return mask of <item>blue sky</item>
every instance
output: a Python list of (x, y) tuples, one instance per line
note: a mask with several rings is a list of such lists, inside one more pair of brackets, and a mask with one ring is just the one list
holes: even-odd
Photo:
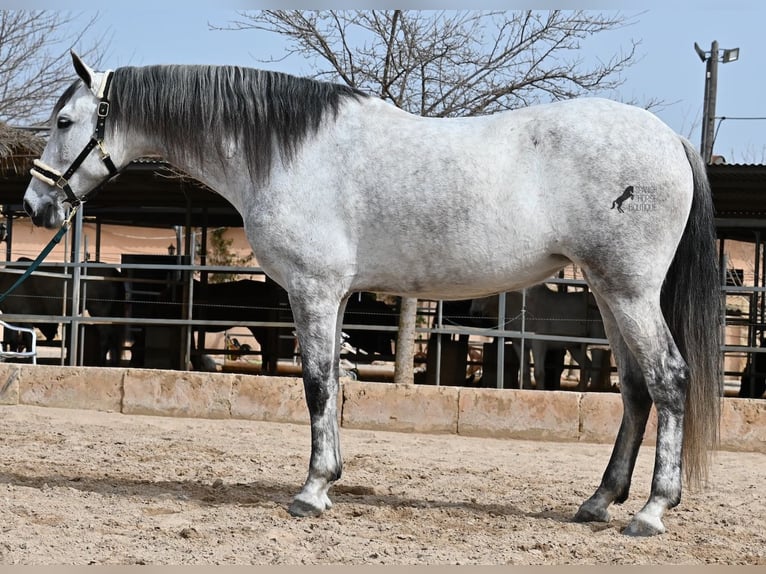
[[(766, 67), (766, 8), (764, 2), (728, 2), (729, 10), (716, 10), (711, 2), (694, 2), (643, 3), (639, 6), (626, 2), (623, 13), (632, 17), (634, 24), (620, 31), (598, 36), (588, 41), (581, 52), (586, 59), (607, 58), (634, 39), (641, 41), (639, 62), (625, 72), (623, 86), (615, 97), (640, 103), (654, 99), (663, 101), (667, 105), (654, 111), (673, 128), (699, 146), (704, 84), (705, 66), (692, 48), (695, 41), (708, 51), (713, 40), (718, 40), (721, 48), (740, 47), (740, 61), (720, 65), (716, 116), (739, 117), (766, 117), (766, 101), (763, 96), (763, 71)], [(107, 67), (161, 63), (192, 63), (235, 64), (270, 68), (296, 74), (311, 73), (310, 61), (297, 58), (267, 66), (258, 59), (278, 58), (283, 54), (284, 44), (278, 36), (260, 31), (210, 31), (209, 24), (224, 26), (237, 16), (236, 10), (248, 6), (246, 2), (220, 4), (214, 9), (206, 3), (134, 2), (119, 8), (110, 3), (100, 10), (99, 33), (106, 31), (109, 38), (103, 61)], [(715, 143), (715, 153), (724, 155), (729, 162), (766, 163), (766, 120), (727, 120), (721, 123)], [(610, 8), (609, 3), (590, 2), (594, 8)], [(93, 13), (82, 14), (83, 21)], [(526, 2), (525, 7), (534, 7), (534, 3)]]

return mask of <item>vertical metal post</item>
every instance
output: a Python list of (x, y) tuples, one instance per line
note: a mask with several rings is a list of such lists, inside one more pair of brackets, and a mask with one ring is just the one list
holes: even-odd
[[(719, 256), (720, 268), (719, 270), (723, 296), (723, 303), (721, 306), (721, 340), (724, 346), (726, 343), (726, 299), (728, 294), (726, 290), (727, 286), (728, 271), (728, 258), (725, 253), (723, 247), (723, 238), (720, 241), (720, 252)], [(726, 360), (726, 354), (721, 348), (720, 352), (721, 358), (722, 371), (721, 375), (725, 380)], [(748, 374), (752, 375), (753, 370), (753, 366), (748, 360)]]
[[(186, 203), (184, 229), (185, 233), (184, 240), (184, 253), (189, 264), (195, 264), (196, 236), (192, 229), (192, 204), (189, 195), (185, 194), (187, 199)], [(180, 359), (182, 368), (187, 369), (190, 362), (191, 352), (191, 343), (192, 331), (191, 327), (188, 323), (187, 325), (182, 326), (181, 335), (182, 344), (180, 353), (181, 355)], [(180, 281), (182, 278), (186, 278), (189, 284), (185, 294), (188, 298), (184, 297), (184, 310), (188, 318), (192, 312), (193, 301), (191, 295), (193, 288), (193, 272), (189, 270), (186, 272), (177, 271), (173, 278)], [(180, 264), (180, 255), (181, 251), (179, 246), (178, 252), (179, 257), (177, 260)], [(180, 186), (185, 193), (185, 185), (183, 182)], [(177, 231), (176, 236), (178, 241), (179, 236)]]
[[(749, 329), (748, 344), (753, 347), (756, 346), (756, 336), (758, 317), (758, 302), (759, 298), (762, 294), (757, 291), (753, 291), (750, 303), (749, 314)], [(754, 269), (753, 286), (756, 288), (760, 287), (760, 264), (762, 248), (761, 234), (759, 230), (755, 230), (755, 248)]]
[[(527, 359), (526, 346), (526, 339), (525, 335), (526, 329), (526, 287), (522, 292), (521, 321), (520, 355), (520, 371), (521, 375), (519, 379), (519, 388), (522, 389), (524, 384), (525, 368), (525, 360)], [(536, 386), (539, 384), (536, 380)]]
[[(505, 347), (505, 337), (500, 335), (496, 338), (497, 344), (497, 365), (496, 388), (500, 389), (504, 388)], [(498, 294), (498, 330), (504, 330), (506, 326), (506, 294), (504, 291)]]
[[(753, 290), (750, 302), (748, 325), (748, 345), (752, 347), (758, 346), (758, 342), (756, 334), (760, 329), (762, 335), (762, 329), (759, 323), (759, 299), (765, 295), (756, 289), (762, 286), (760, 280), (760, 269), (761, 255), (763, 251), (763, 245), (760, 230), (755, 230), (755, 248), (753, 285), (756, 290)], [(749, 394), (753, 395), (755, 384), (755, 360), (758, 354), (751, 351), (750, 356), (751, 360), (750, 384)]]
[[(762, 292), (761, 291), (759, 299), (760, 304), (758, 322), (763, 326), (766, 322), (766, 293)], [(766, 286), (766, 249), (762, 249), (760, 259), (761, 271), (760, 286)], [(764, 334), (762, 329), (761, 335), (763, 338)]]
[[(201, 232), (200, 265), (206, 268), (207, 264), (208, 234), (208, 213), (207, 208), (203, 208), (203, 224)], [(201, 354), (206, 349), (206, 330), (204, 326), (200, 326), (198, 329), (194, 329), (197, 334), (197, 340), (196, 351)], [(200, 286), (203, 297), (207, 297), (208, 293), (208, 283), (209, 273), (203, 269), (200, 274)], [(200, 318), (207, 319), (209, 315), (206, 309), (203, 306), (200, 310)], [(190, 298), (190, 308), (194, 305)]]
[(9, 215), (6, 219), (6, 261), (12, 261), (12, 252), (13, 230), (13, 217)]
[[(186, 320), (190, 322), (193, 320), (193, 311), (194, 283), (193, 274), (190, 272), (184, 276), (188, 279), (187, 288), (188, 303), (187, 307)], [(184, 366), (189, 365), (191, 358), (191, 347), (193, 332), (193, 330), (190, 325), (186, 330), (186, 337), (183, 351), (183, 362)]]
[(194, 253), (193, 254), (194, 247), (192, 227), (192, 207), (191, 200), (187, 195), (187, 200), (185, 218), (185, 236), (184, 251), (186, 255), (190, 256), (190, 263), (194, 264), (195, 260)]
[(728, 268), (726, 264), (725, 257), (725, 238), (719, 238), (719, 267), (721, 274), (722, 285), (725, 286), (727, 282), (727, 272)]
[[(88, 271), (86, 267), (80, 268), (81, 287), (80, 294), (80, 302), (78, 306), (78, 316), (80, 309), (83, 313), (87, 307), (87, 299), (88, 283), (87, 279)], [(78, 346), (77, 361), (75, 364), (83, 365), (84, 361), (84, 354), (85, 326), (83, 325), (81, 329), (81, 336), (78, 340)], [(86, 262), (90, 261), (88, 235), (83, 234), (83, 250), (84, 256), (81, 258), (75, 258), (81, 262)]]
[[(80, 316), (80, 297), (81, 291), (80, 287), (81, 269), (79, 263), (81, 248), (83, 217), (84, 208), (80, 208), (76, 213), (73, 227), (72, 248), (72, 260), (73, 264), (72, 273), (72, 291), (71, 318)], [(79, 322), (71, 321), (71, 336), (68, 357), (69, 366), (74, 366), (77, 364), (79, 341)]]
[[(437, 332), (436, 339), (436, 356), (435, 379), (436, 386), (440, 386), (441, 367), (442, 349), (442, 334)], [(437, 317), (436, 326), (438, 330), (442, 327), (443, 315), (443, 303), (440, 299), (437, 303)]]
[(95, 243), (96, 241), (95, 252), (95, 261), (100, 262), (101, 260), (101, 243), (102, 225), (100, 221), (96, 221), (96, 236)]
[(183, 231), (181, 226), (175, 225), (174, 229), (176, 236), (176, 248), (177, 264), (180, 265), (182, 256), (182, 237)]
[[(67, 359), (67, 350), (69, 347), (70, 336), (68, 334), (68, 330), (62, 325), (61, 342), (60, 366), (65, 366)], [(69, 281), (63, 281), (62, 305), (61, 316), (67, 316), (67, 302), (69, 299)], [(64, 234), (64, 263), (72, 263), (72, 254), (70, 250), (70, 233)], [(68, 265), (63, 266), (63, 273), (68, 274), (72, 271)], [(71, 331), (71, 322), (70, 327), (69, 331)]]
[[(183, 331), (184, 343), (182, 349), (182, 365), (184, 369), (187, 369), (190, 362), (193, 331), (189, 323)], [(194, 282), (193, 273), (190, 271), (182, 275), (188, 279), (187, 293), (186, 317), (187, 321), (191, 322), (193, 318), (193, 286)], [(194, 251), (196, 248), (196, 232), (187, 233), (186, 252), (187, 258), (192, 265), (194, 262)]]

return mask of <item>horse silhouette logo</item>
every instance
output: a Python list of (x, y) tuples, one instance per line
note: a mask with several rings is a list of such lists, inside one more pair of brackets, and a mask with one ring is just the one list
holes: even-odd
[(622, 194), (614, 200), (612, 204), (611, 209), (617, 208), (620, 213), (624, 213), (624, 210), (622, 208), (622, 203), (628, 199), (633, 199), (634, 194), (634, 190), (633, 186), (628, 186)]

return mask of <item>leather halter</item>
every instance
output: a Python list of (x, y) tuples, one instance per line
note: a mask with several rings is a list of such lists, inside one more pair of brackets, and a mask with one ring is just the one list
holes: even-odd
[[(108, 98), (108, 94), (113, 74), (111, 70), (106, 72), (96, 95), (99, 99), (97, 110), (97, 120), (94, 134), (77, 157), (63, 174), (39, 160), (34, 160), (33, 166), (30, 170), (31, 175), (49, 185), (60, 189), (64, 192), (67, 202), (74, 208), (85, 202), (88, 196), (118, 173), (117, 169), (104, 145), (104, 139), (106, 119), (110, 110), (110, 104)], [(71, 177), (85, 160), (92, 150), (97, 147), (99, 151), (101, 159), (109, 171), (109, 176), (100, 184), (79, 198), (74, 193), (69, 183)]]

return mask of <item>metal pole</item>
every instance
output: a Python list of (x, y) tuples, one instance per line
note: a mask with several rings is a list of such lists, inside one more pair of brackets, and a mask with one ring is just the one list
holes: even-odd
[(96, 237), (95, 242), (96, 240), (95, 253), (95, 261), (100, 262), (101, 260), (101, 241), (102, 225), (100, 221), (96, 221)]
[[(81, 286), (80, 303), (78, 306), (78, 315), (80, 310), (84, 311), (87, 307), (87, 297), (88, 283), (87, 279), (82, 280), (82, 276), (87, 277), (87, 268), (80, 268), (81, 274)], [(87, 328), (84, 324), (82, 327), (78, 326), (78, 329), (82, 329), (83, 337), (79, 340), (77, 361), (75, 364), (83, 365), (84, 361), (84, 346), (83, 342), (86, 337), (85, 332)], [(83, 251), (85, 255), (82, 259), (82, 261), (90, 261), (89, 254), (89, 244), (88, 235), (83, 234)]]
[[(195, 263), (195, 257), (193, 251), (195, 246), (192, 240), (192, 208), (191, 199), (187, 197), (187, 201), (185, 217), (185, 236), (184, 251), (190, 258), (191, 263)], [(182, 190), (185, 191), (183, 188), (182, 186)]]
[[(754, 291), (751, 295), (750, 302), (748, 324), (748, 345), (751, 347), (757, 347), (757, 342), (756, 332), (761, 328), (758, 322), (758, 300), (761, 295), (758, 291)], [(763, 248), (760, 230), (755, 230), (755, 245), (754, 270), (753, 287), (760, 287), (760, 267), (761, 253)], [(756, 353), (750, 353), (751, 359), (750, 395), (754, 390), (755, 380), (753, 376), (755, 372), (755, 363)]]
[[(760, 305), (758, 321), (759, 322), (761, 338), (764, 338), (764, 323), (766, 323), (766, 298), (762, 292), (759, 295), (759, 299)], [(766, 249), (762, 249), (760, 260), (761, 268), (761, 275), (760, 286), (766, 286)]]
[[(726, 345), (726, 302), (727, 294), (726, 290), (727, 284), (727, 271), (729, 266), (728, 257), (725, 253), (721, 244), (720, 258), (721, 284), (723, 290), (723, 303), (721, 306), (721, 320), (720, 324), (721, 334), (721, 341)], [(725, 366), (726, 357), (726, 353), (723, 349), (720, 351), (722, 368), (721, 377), (725, 379), (726, 364)], [(748, 374), (752, 375), (754, 366), (750, 363), (748, 370)], [(724, 240), (722, 238), (720, 243), (723, 244)], [(751, 358), (749, 353), (748, 358)], [(751, 378), (751, 383), (753, 382)], [(743, 284), (744, 286), (744, 277)]]
[[(195, 259), (196, 245), (196, 235), (192, 228), (192, 205), (190, 197), (186, 195), (187, 199), (185, 212), (184, 233), (184, 253), (188, 261), (192, 265), (196, 263)], [(189, 367), (191, 357), (192, 329), (190, 324), (187, 324), (182, 327), (181, 337), (183, 342), (180, 359), (182, 368), (185, 370)], [(185, 293), (184, 302), (187, 318), (193, 315), (193, 272), (185, 272), (177, 271), (174, 275), (175, 280), (187, 279), (188, 284), (188, 288)], [(180, 262), (180, 244), (177, 253), (177, 262)], [(182, 190), (185, 194), (185, 184), (182, 183)], [(176, 231), (177, 242), (179, 238), (178, 231)]]
[[(758, 329), (758, 305), (759, 293), (755, 290), (752, 294), (750, 302), (749, 317), (750, 332), (748, 338), (748, 344), (753, 347), (756, 346), (756, 332)], [(754, 268), (753, 287), (760, 287), (760, 263), (762, 247), (761, 234), (759, 230), (755, 230), (755, 246)]]
[[(207, 266), (208, 232), (208, 211), (206, 207), (203, 210), (203, 225), (201, 231), (200, 266)], [(203, 352), (206, 348), (206, 330), (203, 325), (198, 329), (196, 329), (197, 337), (196, 351), (198, 355), (198, 360), (201, 360)], [(200, 272), (200, 279), (201, 295), (206, 298), (209, 291), (207, 290), (209, 274), (205, 269)], [(205, 320), (208, 315), (207, 309), (203, 306), (200, 309), (200, 317)], [(193, 300), (190, 300), (190, 306), (193, 306)]]
[(181, 265), (182, 251), (182, 240), (183, 230), (182, 226), (176, 225), (174, 229), (176, 236), (176, 246), (177, 264)]
[(6, 221), (6, 261), (12, 261), (12, 253), (13, 231), (13, 216), (7, 216)]
[[(186, 273), (187, 283), (187, 296), (188, 304), (186, 308), (186, 318), (190, 324), (193, 319), (194, 278), (191, 273)], [(182, 359), (183, 369), (186, 370), (191, 361), (191, 347), (193, 334), (193, 330), (190, 325), (189, 325), (185, 332), (186, 335), (184, 347), (182, 350)], [(198, 343), (197, 347), (200, 347)]]
[[(187, 370), (191, 359), (191, 348), (193, 332), (190, 324), (187, 324), (183, 332), (184, 342), (181, 361), (183, 370)], [(188, 282), (187, 284), (186, 299), (188, 303), (186, 307), (186, 319), (190, 323), (193, 319), (193, 275), (190, 271), (184, 274)], [(186, 252), (192, 264), (194, 263), (194, 252), (196, 249), (196, 232), (187, 233), (187, 245), (191, 246)]]
[[(504, 388), (504, 372), (505, 360), (504, 356), (505, 352), (505, 339), (502, 335), (497, 337), (497, 365), (496, 388), (500, 389)], [(505, 329), (506, 315), (506, 292), (501, 292), (498, 296), (498, 329), (503, 330)]]
[[(525, 372), (525, 360), (527, 359), (526, 350), (525, 324), (526, 308), (526, 287), (522, 292), (521, 321), (520, 357), (521, 366), (520, 371), (521, 375), (519, 381), (519, 389), (523, 388)], [(539, 382), (536, 381), (537, 388), (540, 389)]]
[[(72, 294), (71, 317), (80, 316), (80, 292), (81, 269), (77, 264), (80, 258), (83, 220), (83, 215), (84, 209), (82, 208), (76, 212), (73, 228), (72, 245), (72, 262), (75, 263), (72, 270)], [(71, 336), (69, 348), (68, 361), (70, 366), (75, 366), (77, 363), (79, 336), (79, 324), (71, 321)]]
[(717, 88), (718, 64), (718, 41), (712, 41), (710, 54), (706, 61), (705, 95), (703, 117), (701, 152), (704, 161), (709, 164), (712, 160), (715, 119)]
[[(440, 386), (441, 367), (442, 349), (442, 334), (437, 332), (436, 339), (436, 356), (435, 379), (436, 386)], [(443, 303), (440, 299), (437, 303), (437, 318), (436, 325), (437, 329), (442, 327), (443, 313)]]

